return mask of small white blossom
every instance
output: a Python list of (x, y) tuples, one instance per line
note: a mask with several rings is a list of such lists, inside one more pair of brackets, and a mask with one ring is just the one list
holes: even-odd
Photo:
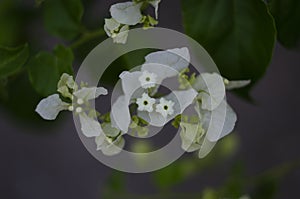
[(81, 113), (83, 111), (82, 107), (77, 107), (76, 109), (76, 113)]
[(139, 77), (139, 81), (140, 81), (142, 87), (145, 88), (151, 88), (155, 86), (156, 84), (157, 79), (157, 75), (155, 73), (151, 73), (145, 70), (144, 72), (143, 70), (143, 74)]
[(171, 115), (167, 115), (167, 117), (165, 117), (160, 113), (156, 111), (150, 112), (150, 113), (138, 111), (138, 116), (140, 117), (149, 123), (154, 126), (161, 127), (163, 126), (171, 120), (177, 115), (183, 113), (183, 112), (186, 108), (192, 104), (197, 95), (197, 92), (193, 89), (188, 89), (190, 90), (186, 90), (174, 91), (168, 95), (163, 98), (167, 101), (169, 101), (168, 100), (175, 103), (173, 107), (174, 111), (175, 112)]
[(138, 104), (138, 109), (139, 111), (143, 111), (152, 112), (153, 110), (153, 106), (155, 102), (155, 99), (150, 97), (149, 96), (147, 93), (143, 93), (142, 98), (138, 98), (136, 102), (137, 106)]
[(172, 115), (174, 112), (174, 111), (173, 107), (175, 103), (174, 102), (170, 100), (166, 100), (165, 98), (161, 98), (160, 101), (160, 102), (156, 107), (156, 112), (160, 113), (164, 118), (167, 118), (168, 115)]

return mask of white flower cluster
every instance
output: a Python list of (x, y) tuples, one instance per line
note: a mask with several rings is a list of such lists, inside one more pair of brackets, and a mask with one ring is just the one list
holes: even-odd
[[(97, 150), (101, 150), (106, 155), (114, 155), (120, 153), (125, 144), (123, 135), (129, 133), (129, 128), (141, 135), (145, 135), (148, 131), (146, 124), (162, 127), (172, 120), (172, 124), (177, 128), (181, 128), (180, 136), (182, 141), (182, 149), (188, 152), (192, 152), (201, 149), (205, 143), (214, 143), (231, 132), (235, 125), (236, 119), (236, 115), (225, 99), (225, 89), (232, 89), (241, 87), (247, 85), (251, 81), (230, 81), (222, 77), (216, 73), (202, 73), (198, 75), (194, 74), (189, 78), (184, 72), (188, 70), (190, 58), (189, 50), (186, 48), (177, 48), (168, 50), (151, 53), (145, 57), (145, 62), (139, 71), (124, 71), (120, 76), (123, 94), (116, 99), (111, 108), (111, 112), (103, 120), (103, 116), (90, 108), (89, 101), (107, 93), (107, 89), (100, 87), (87, 87), (83, 84), (79, 87), (71, 76), (67, 74), (63, 74), (58, 84), (58, 91), (64, 99), (66, 99), (70, 102), (63, 102), (58, 94), (52, 95), (42, 100), (35, 110), (46, 120), (54, 120), (60, 111), (65, 110), (74, 111), (79, 117), (82, 133), (87, 137), (94, 137), (97, 145)], [(179, 89), (171, 91), (171, 93), (163, 95), (158, 92), (161, 85), (166, 78), (175, 78), (179, 80)], [(196, 117), (187, 116), (182, 113), (190, 106), (194, 106)], [(101, 115), (102, 125), (98, 122), (97, 117)], [(136, 110), (130, 110), (131, 105), (136, 105)]]
[(73, 77), (65, 73), (61, 77), (58, 83), (58, 88), (57, 90), (60, 94), (67, 102), (62, 101), (59, 94), (54, 94), (42, 100), (37, 106), (36, 111), (43, 119), (48, 120), (55, 120), (58, 115), (60, 111), (67, 110), (73, 112), (78, 115), (81, 126), (82, 133), (89, 138), (95, 138), (97, 145), (97, 150), (101, 150), (104, 154), (109, 155), (113, 155), (119, 153), (122, 149), (124, 145), (124, 141), (121, 135), (119, 130), (112, 127), (110, 123), (106, 123), (100, 124), (97, 119), (98, 114), (95, 110), (91, 110), (90, 106), (89, 101), (94, 99), (102, 95), (107, 95), (108, 93), (106, 89), (102, 87), (92, 87), (88, 88), (83, 82), (80, 89), (76, 82), (74, 81)]
[[(125, 44), (127, 40), (129, 28), (130, 26), (134, 26), (138, 24), (142, 24), (145, 29), (155, 26), (158, 22), (158, 10), (159, 4), (161, 0), (134, 0), (131, 2), (118, 3), (111, 6), (110, 11), (112, 18), (105, 19), (104, 29), (107, 35), (112, 38), (114, 43), (118, 43)], [(155, 19), (149, 15), (144, 15), (143, 10), (149, 6), (147, 5), (152, 5), (155, 10)]]
[[(197, 76), (194, 74), (190, 80), (186, 75), (182, 75), (182, 71), (187, 71), (189, 65), (190, 57), (189, 52), (187, 48), (179, 48), (156, 52), (150, 54), (145, 57), (145, 62), (139, 71), (127, 72), (123, 72), (120, 76), (122, 82), (123, 94), (114, 102), (111, 112), (111, 121), (113, 126), (122, 130), (122, 132), (128, 132), (132, 121), (129, 106), (134, 103), (137, 105), (137, 116), (148, 123), (154, 126), (161, 127), (170, 121), (175, 119), (182, 114), (188, 106), (194, 105), (197, 115), (195, 120), (188, 119), (185, 121), (178, 121), (178, 127), (181, 127), (180, 135), (182, 140), (182, 149), (188, 152), (199, 150), (203, 147), (203, 142), (210, 143), (214, 143), (231, 132), (235, 125), (236, 119), (236, 115), (225, 99), (225, 89), (232, 89), (246, 86), (251, 81), (230, 81), (215, 73), (203, 73)], [(165, 96), (161, 97), (154, 97), (157, 92), (160, 85), (166, 78), (178, 77), (179, 83), (185, 83), (179, 87), (184, 89), (176, 90)], [(189, 86), (183, 80), (179, 79), (185, 76)], [(199, 156), (201, 157), (200, 151)]]

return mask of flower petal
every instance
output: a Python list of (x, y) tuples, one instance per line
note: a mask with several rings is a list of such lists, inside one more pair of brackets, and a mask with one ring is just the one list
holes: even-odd
[(244, 87), (251, 83), (251, 80), (239, 80), (237, 81), (228, 81), (228, 83), (225, 83), (225, 88), (228, 90), (236, 89), (239, 88)]
[(211, 151), (215, 145), (216, 143), (217, 142), (212, 142), (210, 141), (205, 137), (203, 141), (200, 149), (198, 155), (199, 158), (203, 158), (207, 156)]
[[(161, 51), (155, 52), (150, 54), (145, 57), (146, 63), (145, 61), (146, 65), (144, 66), (143, 66), (142, 70), (148, 70), (149, 72), (153, 72), (153, 70), (151, 70), (151, 63), (153, 64), (154, 63), (163, 65), (168, 66), (179, 72), (188, 67), (190, 59), (190, 56), (188, 48), (184, 47), (185, 48), (180, 48), (172, 49), (165, 51)], [(168, 73), (163, 73), (165, 77), (164, 78), (175, 76), (174, 72), (170, 73), (171, 72), (166, 72)], [(156, 74), (158, 71), (160, 76), (160, 70), (156, 70)]]
[(187, 90), (173, 91), (172, 93), (165, 97), (166, 99), (171, 100), (177, 102), (179, 102), (179, 104), (175, 104), (174, 108), (176, 113), (176, 108), (180, 110), (177, 110), (178, 114), (181, 114), (188, 106), (192, 104), (198, 93), (193, 89), (189, 89)]
[(118, 23), (115, 19), (111, 18), (109, 19), (105, 19), (105, 22), (104, 29), (107, 35), (110, 37), (112, 36), (112, 32), (118, 29), (120, 25), (120, 23)]
[(181, 122), (181, 124), (180, 124), (182, 131), (181, 129), (180, 135), (182, 142), (182, 146), (181, 144), (182, 149), (188, 152), (192, 152), (197, 150), (201, 148), (201, 143), (197, 142), (203, 137), (204, 133), (204, 132), (200, 125), (196, 124), (188, 124), (190, 123)]
[(140, 9), (142, 4), (141, 3), (137, 4), (133, 2), (127, 2), (123, 3), (118, 3), (111, 6), (110, 11), (112, 17), (118, 22), (122, 24), (131, 25), (135, 25), (139, 23), (141, 21), (142, 17), (141, 11)]
[(116, 128), (112, 127), (111, 123), (103, 123), (102, 126), (103, 131), (107, 137), (108, 136), (111, 137), (115, 137), (119, 135), (120, 134), (120, 130)]
[(113, 38), (113, 42), (116, 43), (125, 44), (127, 41), (129, 30), (129, 26), (126, 25), (124, 26), (120, 29), (120, 32), (116, 35), (117, 36)]
[(131, 122), (131, 118), (129, 110), (129, 100), (123, 95), (118, 98), (112, 106), (110, 115), (112, 126), (116, 128), (121, 130), (123, 133), (127, 133), (128, 129), (129, 126)]
[(200, 92), (199, 97), (201, 98), (202, 104), (202, 108), (208, 110), (214, 110), (221, 103), (225, 96), (225, 87), (223, 81), (223, 79), (219, 74), (215, 73), (203, 73), (197, 77), (193, 86), (194, 89)]
[(94, 119), (88, 116), (87, 115), (86, 113), (82, 113), (78, 115), (80, 120), (82, 133), (87, 137), (94, 137), (99, 136), (104, 133), (103, 132), (100, 123)]
[(106, 89), (102, 87), (95, 87), (87, 88), (85, 87), (81, 89), (75, 92), (74, 91), (74, 95), (78, 98), (80, 98), (85, 100), (89, 100), (94, 99), (100, 96), (101, 95), (107, 95), (108, 93)]
[(97, 148), (97, 150), (101, 150), (104, 155), (111, 156), (116, 155), (122, 151), (125, 145), (125, 141), (123, 137), (121, 136), (119, 136), (115, 141), (111, 142), (110, 142), (107, 140), (111, 138), (109, 138), (104, 141), (102, 145)]
[(68, 108), (69, 104), (66, 103), (61, 100), (58, 94), (54, 94), (40, 101), (35, 111), (44, 119), (47, 120), (55, 120), (60, 111), (69, 109)]
[(121, 78), (123, 91), (125, 95), (129, 98), (133, 95), (136, 90), (141, 87), (141, 82), (140, 84), (139, 78), (142, 74), (142, 72), (140, 71), (136, 71), (132, 72), (124, 71), (125, 72), (121, 73), (119, 77)]
[(200, 111), (203, 124), (203, 128), (207, 130), (207, 134), (206, 136), (209, 141), (214, 142), (215, 142), (227, 135), (233, 130), (237, 119), (237, 117), (235, 113), (232, 109), (226, 102), (224, 99), (219, 106), (215, 109), (213, 111), (201, 110)]

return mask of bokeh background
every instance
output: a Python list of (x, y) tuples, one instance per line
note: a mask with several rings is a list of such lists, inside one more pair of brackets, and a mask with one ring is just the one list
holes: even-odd
[[(276, 189), (276, 194), (273, 198), (281, 199), (290, 198), (298, 198), (300, 194), (299, 143), (300, 139), (299, 128), (300, 111), (299, 74), (300, 52), (296, 50), (288, 50), (276, 42), (273, 58), (264, 76), (254, 87), (251, 92), (254, 102), (249, 102), (233, 94), (228, 94), (229, 102), (238, 114), (238, 122), (233, 136), (237, 145), (233, 153), (221, 161), (215, 161), (203, 169), (195, 170), (182, 180), (169, 187), (157, 182), (161, 173), (156, 172), (144, 174), (129, 174), (116, 172), (100, 163), (90, 155), (81, 142), (74, 127), (71, 114), (62, 114), (57, 122), (43, 122), (34, 112), (34, 106), (40, 98), (36, 97), (27, 100), (27, 95), (32, 95), (32, 91), (20, 82), (26, 82), (26, 77), (17, 77), (10, 90), (14, 98), (12, 102), (2, 102), (0, 108), (0, 152), (1, 156), (0, 173), (0, 198), (10, 199), (70, 198), (77, 199), (86, 198), (90, 199), (103, 198), (126, 198), (126, 194), (131, 198), (142, 198), (147, 195), (158, 198), (200, 198), (196, 195), (209, 188), (218, 189), (240, 172), (243, 172), (236, 184), (246, 183), (253, 178), (268, 174), (277, 186), (270, 183), (258, 188), (265, 192)], [(4, 31), (5, 27), (11, 28), (14, 15), (22, 15), (32, 19), (26, 24), (22, 24), (22, 28), (13, 30), (24, 36), (31, 38), (35, 43), (32, 48), (34, 52), (40, 49), (52, 49), (55, 43), (62, 41), (48, 34), (43, 25), (43, 21), (38, 8), (34, 6), (35, 1), (17, 1), (17, 9), (24, 11), (14, 13), (5, 18), (1, 14), (0, 32)], [(160, 7), (160, 13), (159, 26), (176, 30), (183, 32), (180, 0), (163, 0)], [(92, 27), (103, 26), (103, 17), (109, 17), (109, 6), (117, 1), (100, 0), (96, 1), (89, 0), (85, 2), (85, 10), (84, 21)], [(91, 49), (100, 40), (91, 43), (89, 48), (84, 49), (77, 55), (84, 57), (84, 53)], [(177, 179), (176, 174), (171, 172), (163, 177), (170, 180)], [(252, 192), (254, 188), (250, 186), (245, 190), (245, 194)], [(207, 160), (195, 159), (198, 166)], [(81, 59), (77, 59), (74, 66), (79, 66)], [(176, 167), (176, 162), (171, 166)], [(175, 195), (169, 196), (170, 192)]]

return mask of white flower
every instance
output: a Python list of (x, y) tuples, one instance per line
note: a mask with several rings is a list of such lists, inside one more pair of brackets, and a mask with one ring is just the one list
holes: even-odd
[(171, 120), (177, 115), (183, 113), (183, 112), (188, 106), (192, 104), (194, 100), (197, 95), (197, 92), (193, 89), (188, 89), (190, 90), (186, 90), (174, 91), (168, 95), (163, 98), (170, 101), (171, 101), (175, 103), (173, 107), (174, 111), (172, 115), (167, 115), (167, 117), (165, 117), (160, 113), (156, 111), (150, 112), (150, 113), (138, 111), (138, 116), (145, 120), (146, 121), (150, 124), (154, 126), (161, 127), (163, 126)]
[[(149, 73), (153, 73), (157, 75), (155, 82), (159, 84), (166, 78), (173, 77), (179, 74), (180, 71), (185, 68), (188, 67), (190, 58), (189, 52), (187, 48), (177, 48), (174, 49), (152, 53), (146, 56), (146, 64), (143, 65), (141, 71), (128, 72), (128, 71), (123, 72), (120, 76), (122, 85), (123, 92), (124, 94), (122, 95), (113, 103), (110, 116), (111, 118), (112, 126), (120, 129), (124, 133), (126, 133), (131, 122), (131, 118), (129, 108), (129, 106), (132, 101), (130, 100), (136, 93), (140, 87), (141, 83), (139, 79), (143, 74), (146, 70)], [(188, 106), (192, 104), (194, 100), (198, 93), (194, 89), (190, 89), (185, 91), (174, 91), (170, 94), (164, 97), (166, 99), (175, 102), (174, 108), (174, 113), (171, 115), (167, 115), (166, 119), (161, 113), (154, 111), (149, 113), (144, 111), (138, 111), (138, 116), (150, 123), (154, 126), (160, 127), (165, 125), (169, 121), (173, 119), (177, 114), (181, 114)]]
[(125, 44), (127, 40), (129, 30), (129, 26), (127, 25), (122, 25), (115, 20), (116, 19), (110, 18), (112, 19), (105, 19), (105, 22), (104, 29), (107, 35), (112, 38), (114, 43), (120, 43)]
[(155, 86), (156, 84), (157, 79), (157, 75), (155, 73), (151, 73), (146, 70), (142, 72), (144, 73), (139, 77), (139, 81), (140, 81), (142, 87), (145, 88), (151, 88)]
[(118, 3), (111, 6), (110, 11), (112, 18), (114, 18), (118, 23), (128, 25), (134, 25), (138, 24), (141, 20), (142, 18), (141, 9), (142, 3), (126, 2), (124, 3)]
[(150, 97), (149, 96), (147, 93), (143, 93), (142, 98), (138, 98), (136, 102), (137, 106), (138, 104), (138, 109), (139, 111), (143, 111), (152, 112), (153, 110), (153, 106), (155, 102), (155, 99)]
[(161, 98), (160, 101), (160, 102), (156, 107), (156, 112), (160, 113), (164, 118), (167, 118), (168, 115), (172, 115), (174, 112), (174, 111), (173, 107), (175, 103), (174, 102), (170, 100), (166, 100), (165, 98)]
[(58, 84), (58, 90), (64, 97), (68, 97), (74, 101), (73, 103), (69, 103), (63, 102), (60, 98), (58, 94), (52, 95), (40, 101), (35, 111), (44, 119), (49, 120), (55, 120), (60, 111), (67, 110), (71, 111), (75, 111), (75, 113), (79, 115), (79, 121), (80, 119), (82, 133), (87, 137), (93, 137), (98, 136), (102, 133), (102, 129), (100, 123), (92, 117), (88, 116), (85, 112), (83, 106), (85, 104), (90, 100), (94, 99), (102, 95), (107, 95), (107, 89), (100, 87), (99, 88), (95, 87), (88, 88), (84, 87), (78, 90), (78, 86), (73, 79), (73, 77), (67, 74), (63, 74)]

